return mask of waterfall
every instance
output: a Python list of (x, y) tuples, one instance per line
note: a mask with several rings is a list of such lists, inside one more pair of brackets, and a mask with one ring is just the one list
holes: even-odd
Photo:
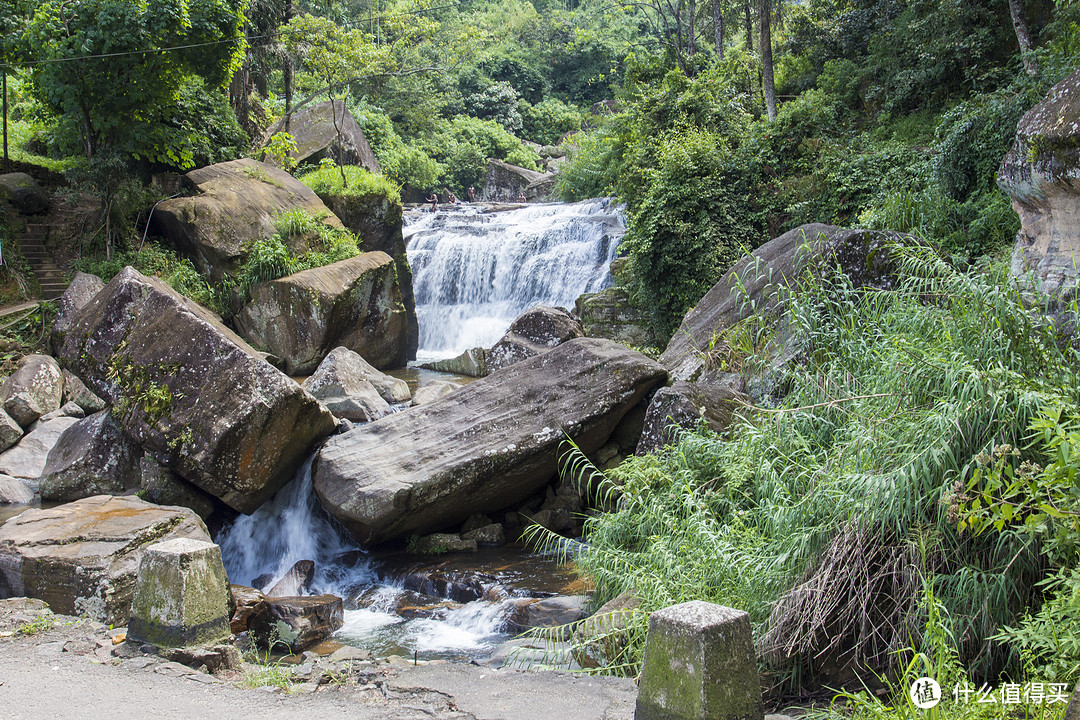
[(612, 199), (598, 199), (569, 204), (545, 204), (488, 214), (468, 205), (434, 213), (411, 213), (404, 230), (413, 279), (420, 333), (418, 360), (451, 357), (473, 347), (494, 345), (519, 314), (538, 303), (572, 308), (579, 294), (601, 290), (611, 284), (609, 268), (625, 229), (622, 216)]

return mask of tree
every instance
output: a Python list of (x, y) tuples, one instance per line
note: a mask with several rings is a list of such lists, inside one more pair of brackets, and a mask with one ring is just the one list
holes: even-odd
[(760, 0), (760, 42), (762, 61), (763, 81), (763, 90), (769, 122), (775, 121), (777, 115), (771, 36), (771, 15), (772, 7), (771, 0)]
[(1024, 15), (1023, 0), (1009, 0), (1009, 7), (1012, 21), (1019, 46), (1024, 67), (1028, 75), (1034, 76), (1039, 73), (1039, 67), (1034, 55), (1034, 48)]
[(34, 4), (23, 34), (22, 59), (33, 67), (32, 79), (37, 95), (61, 117), (59, 131), (91, 161), (104, 151), (188, 168), (193, 160), (181, 132), (162, 123), (176, 103), (184, 76), (196, 75), (212, 87), (224, 87), (239, 64), (243, 50), (242, 22), (245, 0), (43, 0)]

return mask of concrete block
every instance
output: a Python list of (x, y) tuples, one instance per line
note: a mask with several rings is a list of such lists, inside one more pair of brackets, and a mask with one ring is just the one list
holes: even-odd
[(215, 644), (230, 636), (229, 584), (221, 559), (220, 547), (212, 543), (187, 539), (175, 539), (149, 546), (140, 563), (128, 631), (130, 640), (146, 642), (161, 647), (183, 647)]
[(763, 720), (764, 716), (749, 617), (745, 612), (701, 601), (693, 601), (655, 611), (650, 619), (634, 720)]

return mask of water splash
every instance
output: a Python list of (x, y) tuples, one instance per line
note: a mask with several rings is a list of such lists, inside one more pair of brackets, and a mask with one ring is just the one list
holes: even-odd
[(412, 214), (404, 230), (413, 278), (420, 332), (418, 360), (451, 357), (472, 347), (494, 345), (518, 315), (537, 304), (572, 307), (580, 294), (599, 291), (612, 283), (609, 268), (625, 230), (622, 216), (612, 199), (599, 199), (570, 204), (541, 204), (510, 211), (483, 214), (471, 206), (446, 212)]

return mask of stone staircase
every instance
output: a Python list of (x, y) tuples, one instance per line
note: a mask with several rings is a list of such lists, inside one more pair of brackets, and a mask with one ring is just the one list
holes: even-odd
[(40, 287), (43, 299), (48, 300), (59, 298), (69, 286), (63, 271), (55, 265), (54, 261), (46, 246), (51, 226), (47, 223), (33, 222), (31, 218), (26, 218), (24, 233), (17, 237), (20, 250), (28, 262)]

